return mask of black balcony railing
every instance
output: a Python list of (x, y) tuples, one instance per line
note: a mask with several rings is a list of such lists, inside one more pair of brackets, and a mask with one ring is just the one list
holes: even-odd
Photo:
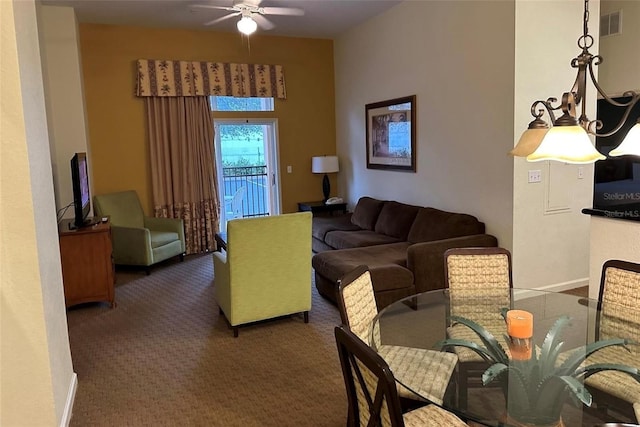
[(229, 205), (234, 195), (241, 187), (245, 187), (244, 196), (242, 200), (242, 217), (248, 217), (265, 216), (269, 215), (268, 191), (269, 189), (266, 164), (259, 166), (223, 167), (223, 172), (225, 207), (229, 212)]

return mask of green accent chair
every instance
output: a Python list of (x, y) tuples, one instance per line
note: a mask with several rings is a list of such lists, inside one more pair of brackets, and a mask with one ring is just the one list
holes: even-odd
[(114, 263), (120, 265), (145, 266), (148, 275), (150, 272), (150, 266), (175, 256), (179, 256), (183, 261), (185, 250), (185, 239), (183, 219), (146, 217), (144, 213), (136, 192), (130, 190), (126, 191), (94, 196), (93, 202), (95, 215), (99, 217), (109, 216), (111, 224)]
[(234, 337), (238, 337), (238, 326), (273, 318), (303, 312), (304, 322), (308, 324), (308, 313), (311, 308), (311, 255), (311, 229), (312, 215), (309, 211), (272, 216), (249, 218), (241, 218), (230, 220), (227, 225), (227, 252), (213, 252), (214, 276), (214, 297), (219, 307), (233, 330)]

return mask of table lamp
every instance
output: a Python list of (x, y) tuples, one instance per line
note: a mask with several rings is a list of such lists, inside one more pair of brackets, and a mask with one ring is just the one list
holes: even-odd
[(312, 173), (322, 173), (324, 174), (322, 186), (324, 198), (322, 202), (326, 202), (330, 195), (330, 184), (329, 179), (327, 173), (334, 173), (339, 171), (339, 164), (337, 156), (317, 156), (312, 158)]

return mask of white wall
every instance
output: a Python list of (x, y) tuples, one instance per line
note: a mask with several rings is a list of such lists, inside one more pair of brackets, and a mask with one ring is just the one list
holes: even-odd
[[(367, 195), (474, 214), (486, 223), (488, 232), (497, 236), (500, 245), (513, 251), (515, 285), (519, 287), (562, 289), (587, 284), (589, 275), (589, 218), (580, 211), (591, 206), (593, 166), (566, 165), (556, 162), (528, 163), (522, 158), (511, 159), (507, 154), (531, 120), (530, 108), (533, 101), (554, 96), (559, 98), (570, 89), (576, 76), (569, 61), (579, 53), (575, 42), (582, 32), (582, 2), (561, 0), (538, 2), (518, 1), (406, 1), (340, 37), (335, 43), (337, 148), (342, 164), (338, 179), (341, 194), (346, 195), (352, 206), (360, 196)], [(366, 169), (364, 117), (364, 104), (413, 94), (417, 94), (417, 174)], [(543, 182), (536, 184), (527, 184), (528, 170), (542, 170)], [(590, 93), (588, 108), (589, 116), (595, 116), (596, 93)], [(591, 16), (598, 16), (599, 2), (591, 1)], [(577, 177), (580, 168), (584, 178)]]
[(616, 0), (602, 0), (601, 5), (601, 14), (622, 10), (622, 33), (604, 37), (600, 40), (600, 54), (604, 57), (604, 62), (598, 66), (599, 72), (599, 82), (608, 94), (620, 95), (627, 90), (640, 90), (640, 55), (638, 55), (638, 43), (640, 39), (640, 1)]
[[(600, 53), (605, 60), (599, 67), (599, 82), (609, 95), (618, 95), (629, 89), (640, 90), (640, 58), (637, 54), (640, 37), (640, 2), (634, 1), (617, 1), (603, 0), (601, 13), (608, 13), (618, 10), (622, 10), (623, 18), (622, 34), (604, 37), (600, 41)], [(602, 266), (607, 259), (620, 259), (640, 263), (640, 222), (600, 217), (591, 217), (590, 259), (590, 297), (597, 298), (598, 294)]]
[[(72, 7), (42, 6), (39, 18), (45, 79), (46, 104), (51, 144), (51, 158), (57, 209), (61, 209), (73, 201), (70, 162), (75, 152), (87, 152), (90, 157), (85, 116), (85, 106), (77, 21)], [(73, 206), (66, 211), (64, 217), (73, 218)], [(89, 176), (91, 176), (91, 164), (89, 164)]]
[[(341, 36), (335, 43), (337, 151), (341, 161), (341, 170), (338, 176), (339, 194), (344, 195), (353, 207), (358, 198), (365, 195), (475, 215), (487, 225), (487, 232), (497, 236), (501, 245), (510, 248), (512, 241), (512, 220), (513, 161), (506, 154), (513, 146), (514, 2), (478, 1), (406, 1)], [(367, 169), (365, 145), (365, 104), (405, 96), (417, 94), (417, 173)]]
[[(587, 285), (589, 272), (589, 217), (581, 213), (582, 209), (592, 206), (593, 165), (580, 166), (564, 164), (557, 162), (528, 162), (523, 158), (514, 158), (514, 220), (513, 270), (515, 286), (529, 288), (552, 288), (557, 290)], [(582, 33), (583, 2), (579, 1), (553, 1), (535, 2), (518, 0), (516, 4), (515, 119), (514, 143), (516, 142), (531, 120), (530, 107), (535, 100), (545, 100), (550, 97), (561, 99), (563, 93), (569, 91), (576, 77), (576, 71), (570, 65), (570, 60), (580, 53), (575, 41)], [(597, 0), (590, 3), (591, 20), (597, 44), (599, 6)], [(595, 117), (596, 91), (590, 90), (587, 101), (589, 117)], [(542, 170), (542, 183), (528, 183), (529, 170)], [(578, 179), (579, 167), (584, 172), (584, 178)]]
[(0, 87), (2, 87), (0, 107), (0, 156), (2, 163), (0, 170), (0, 243), (3, 252), (0, 262), (2, 298), (0, 302), (0, 323), (2, 327), (0, 338), (0, 351), (2, 358), (0, 369), (0, 425), (54, 426), (68, 424), (75, 388), (76, 378), (72, 368), (67, 329), (56, 223), (39, 45), (35, 4), (31, 1), (0, 1)]

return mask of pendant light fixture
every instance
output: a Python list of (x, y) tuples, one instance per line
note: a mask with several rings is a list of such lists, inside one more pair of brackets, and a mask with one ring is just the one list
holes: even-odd
[[(640, 100), (640, 94), (634, 91), (627, 91), (622, 96), (631, 98), (625, 102), (618, 102), (606, 94), (596, 80), (593, 67), (603, 62), (601, 55), (592, 55), (589, 51), (595, 41), (588, 31), (589, 11), (589, 0), (584, 0), (583, 33), (578, 40), (578, 45), (583, 51), (571, 61), (572, 68), (577, 68), (578, 72), (573, 86), (569, 92), (563, 94), (560, 105), (555, 105), (557, 98), (549, 98), (545, 101), (537, 100), (531, 105), (531, 113), (534, 118), (510, 154), (514, 156), (525, 157), (529, 161), (553, 160), (579, 164), (592, 163), (607, 158), (597, 151), (590, 140), (589, 135), (604, 137), (615, 135), (622, 128), (635, 104)], [(610, 104), (624, 109), (620, 122), (610, 132), (598, 133), (603, 126), (602, 120), (589, 120), (586, 114), (586, 97), (588, 78), (594, 86), (600, 96)], [(609, 156), (632, 155), (640, 155), (640, 118), (619, 146), (610, 152)], [(551, 120), (551, 127), (541, 117), (547, 112)], [(559, 111), (563, 113), (557, 120), (555, 114)], [(575, 107), (581, 107), (579, 117)]]

